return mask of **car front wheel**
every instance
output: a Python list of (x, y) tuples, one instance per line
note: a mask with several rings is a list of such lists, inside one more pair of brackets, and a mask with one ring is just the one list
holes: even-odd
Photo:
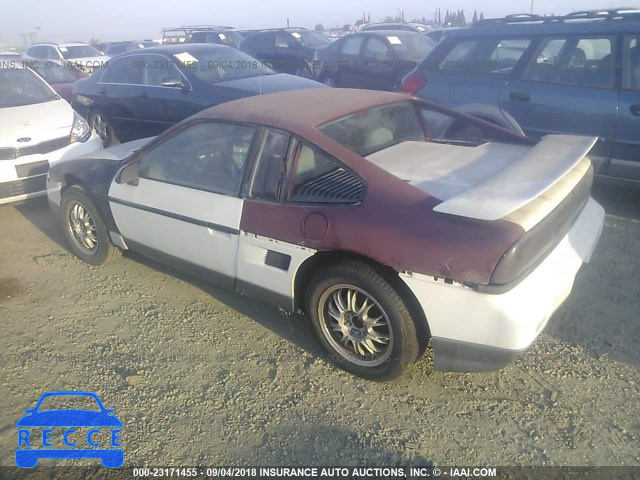
[(329, 360), (350, 373), (372, 380), (384, 381), (399, 377), (409, 365), (417, 360), (420, 349), (417, 328), (406, 304), (396, 290), (374, 267), (358, 262), (345, 262), (321, 270), (313, 277), (307, 298), (307, 309), (315, 333), (328, 355)]
[(63, 194), (61, 207), (61, 221), (66, 242), (71, 252), (83, 261), (95, 265), (103, 265), (119, 255), (120, 251), (110, 241), (108, 231), (96, 207), (82, 189), (76, 186), (72, 186)]

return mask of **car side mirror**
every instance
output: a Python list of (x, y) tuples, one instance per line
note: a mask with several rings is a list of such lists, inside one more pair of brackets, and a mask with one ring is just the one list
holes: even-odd
[(134, 186), (138, 186), (139, 174), (139, 164), (137, 160), (136, 160), (122, 168), (116, 178), (116, 183), (121, 184), (126, 184)]

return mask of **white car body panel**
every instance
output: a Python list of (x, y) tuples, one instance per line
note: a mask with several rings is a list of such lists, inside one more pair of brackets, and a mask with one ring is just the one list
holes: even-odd
[(591, 198), (570, 231), (540, 265), (521, 282), (507, 292), (498, 294), (482, 293), (458, 284), (450, 285), (423, 275), (402, 273), (400, 277), (414, 293), (424, 310), (433, 337), (510, 350), (522, 350), (528, 348), (543, 329), (553, 313), (569, 295), (577, 273), (582, 264), (588, 262), (602, 231), (604, 220), (604, 209)]
[[(242, 232), (239, 241), (237, 276), (238, 280), (261, 287), (269, 291), (293, 300), (295, 277), (301, 264), (316, 253), (316, 250), (285, 242), (244, 232)], [(290, 263), (287, 270), (268, 265), (265, 262), (268, 251), (272, 251), (291, 257)]]
[(112, 182), (109, 192), (110, 205), (117, 226), (121, 234), (129, 244), (133, 242), (196, 265), (232, 278), (236, 278), (236, 258), (238, 247), (238, 236), (243, 203), (241, 199), (147, 179), (141, 177), (137, 186)]

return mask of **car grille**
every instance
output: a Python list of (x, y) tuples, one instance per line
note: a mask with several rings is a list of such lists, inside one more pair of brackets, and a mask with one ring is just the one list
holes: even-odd
[(51, 140), (35, 145), (28, 146), (23, 148), (0, 148), (0, 160), (13, 160), (25, 156), (35, 154), (45, 154), (65, 147), (70, 144), (70, 137), (66, 136), (61, 138)]
[(46, 175), (40, 175), (40, 176), (9, 182), (0, 183), (0, 199), (4, 199), (16, 196), (46, 191)]

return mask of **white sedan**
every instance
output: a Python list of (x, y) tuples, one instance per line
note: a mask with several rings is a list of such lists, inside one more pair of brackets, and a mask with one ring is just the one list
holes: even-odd
[(4, 61), (0, 67), (0, 204), (11, 203), (46, 194), (46, 178), (50, 165), (59, 161), (76, 157), (102, 149), (102, 144), (98, 136), (91, 131), (86, 121), (77, 114), (66, 101), (61, 99), (51, 87), (33, 71), (24, 67), (19, 60)]

